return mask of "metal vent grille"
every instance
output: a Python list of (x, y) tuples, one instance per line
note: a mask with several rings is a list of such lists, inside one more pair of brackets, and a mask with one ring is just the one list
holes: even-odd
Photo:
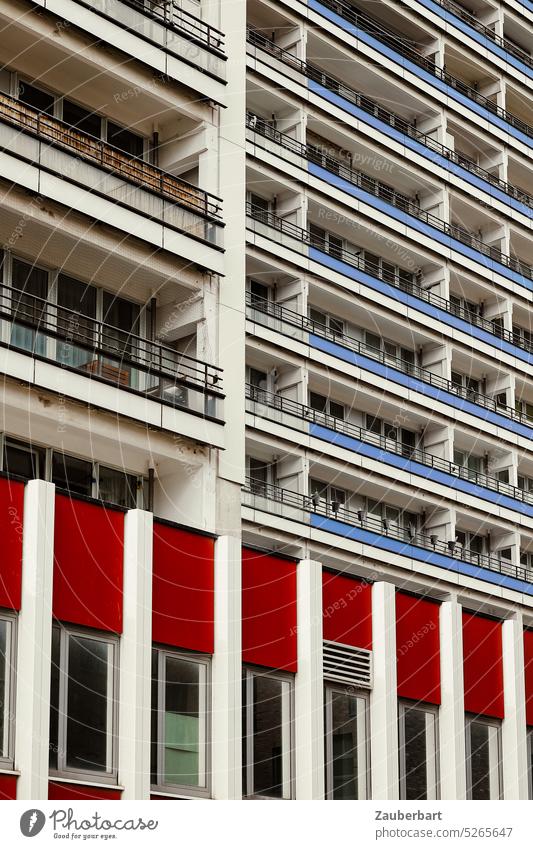
[(325, 680), (337, 682), (347, 685), (366, 688), (372, 688), (372, 652), (364, 649), (330, 641), (323, 640), (323, 672)]

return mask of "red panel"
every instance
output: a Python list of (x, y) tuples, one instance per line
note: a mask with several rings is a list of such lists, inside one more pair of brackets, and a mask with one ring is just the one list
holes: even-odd
[(209, 653), (214, 651), (214, 539), (205, 536), (155, 522), (154, 527), (153, 558), (153, 641), (169, 645)]
[(372, 586), (366, 582), (350, 577), (338, 574), (334, 574), (324, 571), (322, 576), (323, 590), (323, 633), (324, 639), (370, 650), (372, 649)]
[(16, 800), (17, 778), (14, 776), (0, 775), (0, 800)]
[(65, 783), (50, 781), (48, 791), (48, 799), (60, 801), (63, 800), (121, 800), (121, 791), (116, 789), (108, 788), (94, 787), (89, 785)]
[(57, 494), (55, 505), (55, 558), (53, 592), (53, 613), (56, 618), (64, 621), (117, 633), (122, 631), (123, 559), (124, 516), (122, 512)]
[(526, 716), (526, 723), (533, 727), (533, 631), (529, 630), (524, 630), (524, 653), (525, 675)]
[(432, 601), (416, 598), (405, 593), (397, 592), (396, 597), (397, 688), (399, 697), (428, 702), (437, 705), (441, 703), (440, 680), (440, 646), (439, 621), (440, 605)]
[(2, 554), (0, 570), (0, 607), (19, 610), (21, 602), (22, 547), (24, 483), (0, 477), (0, 537), (2, 548)]
[(502, 636), (501, 623), (482, 616), (464, 612), (463, 617), (463, 652), (465, 703), (465, 710), (473, 713), (502, 718), (504, 717), (503, 667), (502, 656)]
[(264, 554), (244, 548), (242, 554), (242, 656), (244, 662), (293, 672), (297, 672), (297, 621), (296, 598), (296, 563), (271, 555)]

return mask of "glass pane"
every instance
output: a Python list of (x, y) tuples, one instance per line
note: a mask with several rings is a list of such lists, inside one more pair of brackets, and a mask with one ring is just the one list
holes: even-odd
[(49, 765), (50, 769), (59, 769), (58, 756), (59, 747), (58, 738), (59, 698), (60, 662), (60, 629), (55, 626), (52, 630), (51, 653), (51, 682), (50, 705), (50, 728), (49, 751)]
[(7, 757), (9, 753), (8, 745), (9, 741), (9, 710), (10, 706), (9, 689), (9, 659), (8, 655), (9, 647), (9, 636), (8, 632), (10, 625), (6, 620), (0, 619), (0, 757)]
[(498, 729), (485, 723), (474, 721), (469, 724), (470, 738), (471, 798), (475, 800), (499, 799)]
[(107, 126), (107, 139), (110, 144), (119, 149), (125, 154), (134, 157), (143, 158), (143, 138), (127, 129), (108, 121)]
[(52, 482), (60, 488), (68, 491), (73, 494), (82, 495), (90, 497), (92, 493), (93, 467), (91, 462), (68, 456), (54, 451), (52, 462)]
[(111, 646), (103, 641), (77, 636), (69, 636), (68, 676), (67, 725), (67, 766), (74, 769), (100, 771), (111, 771), (112, 702), (111, 682), (112, 670), (110, 662)]
[(259, 795), (280, 798), (284, 797), (284, 783), (288, 777), (284, 772), (284, 762), (289, 752), (288, 746), (284, 751), (284, 744), (290, 746), (286, 738), (287, 729), (282, 726), (289, 718), (284, 716), (283, 703), (283, 688), (284, 682), (263, 676), (253, 676), (253, 793)]
[(63, 104), (63, 121), (68, 124), (75, 127), (80, 131), (95, 137), (100, 138), (101, 134), (101, 119), (99, 115), (65, 98)]
[(156, 786), (159, 782), (157, 757), (158, 747), (158, 720), (159, 708), (158, 689), (159, 678), (158, 674), (159, 660), (159, 653), (155, 648), (152, 652), (152, 664), (151, 697), (151, 783)]
[(19, 87), (19, 100), (35, 109), (45, 112), (53, 116), (54, 106), (54, 96), (26, 82), (20, 82)]
[(331, 786), (328, 790), (335, 800), (366, 799), (366, 774), (365, 703), (362, 699), (333, 691), (331, 695), (331, 765), (327, 765), (330, 775)]
[(432, 713), (412, 707), (405, 707), (402, 712), (404, 746), (400, 754), (402, 782), (402, 798), (410, 800), (426, 800), (435, 798), (435, 784), (436, 780), (435, 763), (435, 730), (434, 725), (435, 719)]
[(17, 475), (26, 479), (30, 479), (37, 478), (44, 473), (44, 453), (41, 451), (22, 444), (19, 444), (11, 440), (6, 440), (4, 446), (3, 470), (11, 475)]
[(118, 505), (130, 509), (136, 507), (137, 493), (137, 479), (134, 475), (130, 475), (120, 471), (100, 466), (99, 469), (99, 498), (103, 501)]
[(204, 670), (201, 665), (183, 660), (177, 657), (167, 656), (165, 663), (166, 675), (165, 684), (164, 745), (164, 783), (193, 786), (205, 786), (205, 709), (203, 705), (204, 692), (203, 687)]
[(58, 281), (58, 292), (57, 297), (58, 303), (57, 316), (58, 334), (66, 341), (58, 341), (57, 350), (57, 360), (63, 364), (75, 367), (83, 366), (90, 372), (94, 371), (95, 355), (92, 349), (97, 343), (95, 322), (96, 314), (96, 288), (65, 275), (60, 275)]
[(48, 292), (48, 272), (15, 258), (12, 262), (12, 313), (14, 322), (11, 333), (11, 344), (16, 347), (43, 355), (46, 347), (46, 338), (31, 328), (46, 325), (47, 321), (45, 300)]

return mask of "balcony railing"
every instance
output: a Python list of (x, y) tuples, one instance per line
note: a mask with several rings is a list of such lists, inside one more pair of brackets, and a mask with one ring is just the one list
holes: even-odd
[(0, 285), (0, 343), (3, 347), (27, 353), (34, 357), (112, 385), (202, 416), (220, 420), (223, 395), (221, 369), (129, 332), (114, 327), (72, 310), (54, 304), (23, 291)]
[(298, 419), (304, 426), (308, 424), (317, 425), (336, 433), (342, 434), (377, 448), (381, 451), (390, 453), (469, 482), (476, 486), (493, 491), (525, 503), (533, 505), (533, 492), (529, 492), (501, 481), (493, 477), (440, 458), (427, 452), (373, 432), (352, 423), (252, 385), (246, 383), (246, 399), (250, 402), (249, 411), (258, 416), (268, 418), (270, 413), (271, 418), (281, 416), (287, 420)]
[(328, 249), (328, 245), (321, 243), (308, 231), (248, 203), (247, 212), (252, 227), (255, 231), (255, 223), (263, 224), (298, 241), (298, 243), (315, 248), (365, 273), (417, 298), (457, 317), (529, 353), (533, 353), (533, 344), (514, 333), (505, 329), (464, 307), (455, 304), (425, 289), (415, 281), (415, 275), (408, 272), (398, 275), (360, 257), (359, 255), (336, 246)]
[[(180, 207), (209, 224), (221, 225), (221, 199), (172, 175), (141, 159), (129, 156), (119, 149), (43, 112), (37, 110), (5, 94), (0, 93), (0, 121), (15, 127), (20, 131), (52, 146), (58, 147), (83, 160), (113, 174), (123, 180), (160, 197)], [(212, 227), (207, 226), (205, 236), (210, 241), (214, 240), (214, 234), (209, 238)]]
[(224, 54), (224, 34), (219, 30), (182, 8), (180, 3), (175, 0), (121, 0), (126, 4), (157, 20), (169, 28), (186, 34), (191, 41), (196, 41), (211, 50)]
[[(438, 539), (437, 535), (420, 533), (416, 527), (411, 526), (403, 527), (393, 522), (370, 515), (366, 510), (351, 511), (338, 502), (332, 502), (316, 496), (308, 496), (273, 485), (248, 476), (243, 491), (243, 505), (266, 511), (308, 524), (312, 514), (342, 523), (375, 534), (379, 537), (399, 541), (410, 547), (416, 547), (448, 557), (459, 562), (463, 562), (524, 581), (533, 581), (533, 571), (500, 558), (474, 552), (455, 541), (446, 542)], [(372, 545), (379, 548), (379, 541)]]
[[(433, 227), (446, 235), (472, 247), (489, 257), (509, 267), (517, 261), (504, 254), (497, 248), (489, 245), (459, 226), (451, 224), (424, 210), (413, 200), (374, 178), (351, 168), (340, 160), (312, 146), (297, 141), (273, 128), (267, 121), (252, 113), (247, 113), (247, 128), (255, 134), (273, 142), (280, 147), (281, 151), (286, 151), (323, 168), (391, 205)], [(533, 197), (524, 195), (522, 201), (533, 208)], [(529, 269), (533, 277), (533, 268), (523, 263), (519, 263), (520, 268)]]
[(424, 368), (370, 346), (345, 334), (334, 331), (322, 324), (284, 307), (249, 294), (247, 304), (247, 315), (252, 320), (269, 328), (269, 318), (282, 323), (288, 327), (295, 328), (302, 333), (315, 335), (341, 347), (379, 363), (386, 367), (410, 376), (440, 390), (450, 393), (512, 420), (529, 423), (533, 421), (526, 414), (481, 393), (467, 387), (461, 386)]
[[(383, 22), (357, 10), (353, 7), (337, 0), (320, 0), (321, 4), (355, 26), (363, 30), (389, 46), (400, 54), (439, 76), (443, 72), (410, 45), (406, 38), (385, 27)], [(482, 24), (472, 15), (468, 13), (457, 4), (446, 0), (434, 0), (442, 7), (450, 11), (462, 20), (515, 56), (528, 66), (533, 67), (533, 62), (531, 56), (510, 42), (500, 37), (492, 30)]]
[(256, 30), (248, 29), (248, 40), (251, 45), (262, 50), (295, 70), (302, 75), (338, 95), (366, 113), (391, 126), (399, 132), (412, 138), (429, 149), (465, 169), (475, 174), (514, 198), (519, 199), (522, 192), (481, 168), (469, 158), (443, 145), (431, 136), (420, 131), (413, 125), (397, 114), (387, 109), (374, 100), (346, 85), (341, 81), (320, 69), (299, 59), (280, 47)]

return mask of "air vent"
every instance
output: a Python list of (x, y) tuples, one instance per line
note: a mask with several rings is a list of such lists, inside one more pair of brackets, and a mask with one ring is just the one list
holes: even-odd
[(325, 680), (337, 682), (350, 686), (372, 688), (372, 652), (364, 649), (330, 641), (324, 639), (323, 646), (323, 672)]

